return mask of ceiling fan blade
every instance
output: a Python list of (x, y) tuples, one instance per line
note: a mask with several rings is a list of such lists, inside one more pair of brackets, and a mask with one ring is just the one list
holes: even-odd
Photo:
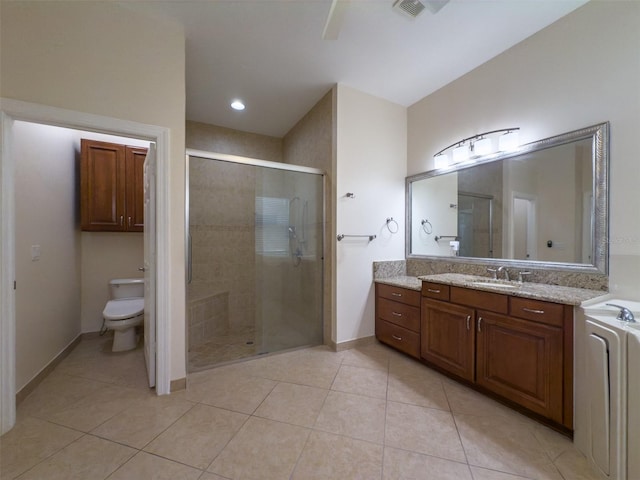
[(332, 2), (322, 36), (323, 40), (337, 40), (341, 29), (346, 12), (349, 0), (332, 0)]

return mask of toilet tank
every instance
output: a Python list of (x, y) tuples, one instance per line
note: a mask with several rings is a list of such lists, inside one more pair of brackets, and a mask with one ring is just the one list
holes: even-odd
[(140, 278), (131, 278), (127, 279), (113, 279), (109, 281), (111, 293), (111, 299), (140, 297), (144, 297), (144, 279)]

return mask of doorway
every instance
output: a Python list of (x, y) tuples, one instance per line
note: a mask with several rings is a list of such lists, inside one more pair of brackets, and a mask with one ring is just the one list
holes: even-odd
[(512, 213), (513, 222), (512, 225), (513, 231), (511, 237), (512, 245), (511, 243), (512, 258), (519, 260), (537, 260), (537, 244), (536, 240), (537, 236), (536, 223), (536, 197), (532, 195), (513, 192)]
[[(0, 197), (1, 202), (0, 273), (0, 309), (0, 434), (9, 430), (15, 422), (16, 366), (15, 280), (16, 276), (15, 258), (16, 254), (15, 222), (16, 216), (15, 193), (15, 165), (18, 160), (13, 153), (13, 137), (15, 121), (23, 121), (122, 136), (130, 138), (142, 138), (157, 144), (158, 169), (156, 195), (158, 201), (157, 217), (161, 220), (160, 225), (165, 225), (159, 233), (157, 240), (156, 251), (165, 253), (169, 236), (168, 207), (166, 200), (168, 193), (168, 129), (110, 118), (6, 99), (2, 99), (0, 118), (0, 130), (3, 146), (2, 151)], [(158, 299), (157, 315), (156, 394), (167, 394), (170, 390), (169, 356), (168, 345), (170, 289), (168, 270), (168, 259), (159, 257), (156, 271)], [(37, 256), (37, 247), (33, 253)]]

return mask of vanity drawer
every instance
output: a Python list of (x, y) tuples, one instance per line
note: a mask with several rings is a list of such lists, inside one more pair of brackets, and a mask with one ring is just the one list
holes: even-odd
[(384, 320), (395, 324), (416, 332), (419, 332), (420, 326), (420, 308), (378, 297), (377, 312), (378, 317)]
[(451, 302), (472, 307), (476, 309), (488, 310), (497, 313), (507, 314), (508, 310), (508, 296), (494, 293), (458, 287), (451, 287), (450, 298)]
[(445, 301), (449, 301), (450, 291), (450, 286), (442, 284), (423, 281), (422, 284), (422, 296), (426, 297)]
[(510, 316), (517, 317), (554, 326), (562, 327), (564, 318), (564, 305), (537, 300), (516, 297), (510, 297)]
[(386, 298), (398, 302), (419, 307), (420, 305), (420, 292), (416, 290), (413, 290), (386, 284), (377, 283), (376, 286), (378, 296)]
[(376, 320), (376, 336), (378, 340), (414, 357), (419, 359), (420, 353), (420, 338), (419, 334), (402, 327), (386, 321), (378, 317)]

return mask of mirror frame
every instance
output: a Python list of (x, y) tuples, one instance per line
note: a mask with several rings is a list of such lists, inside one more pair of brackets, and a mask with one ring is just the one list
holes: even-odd
[[(467, 161), (444, 168), (432, 170), (406, 177), (405, 182), (405, 258), (410, 259), (424, 259), (450, 262), (501, 265), (516, 267), (608, 274), (609, 268), (609, 197), (608, 193), (609, 181), (609, 121), (526, 144), (511, 152), (493, 154)], [(411, 253), (411, 239), (412, 217), (411, 195), (413, 182), (465, 169), (486, 163), (507, 159), (585, 139), (592, 139), (593, 198), (593, 232), (592, 253), (593, 263), (589, 264), (491, 258), (448, 256), (422, 255)]]

